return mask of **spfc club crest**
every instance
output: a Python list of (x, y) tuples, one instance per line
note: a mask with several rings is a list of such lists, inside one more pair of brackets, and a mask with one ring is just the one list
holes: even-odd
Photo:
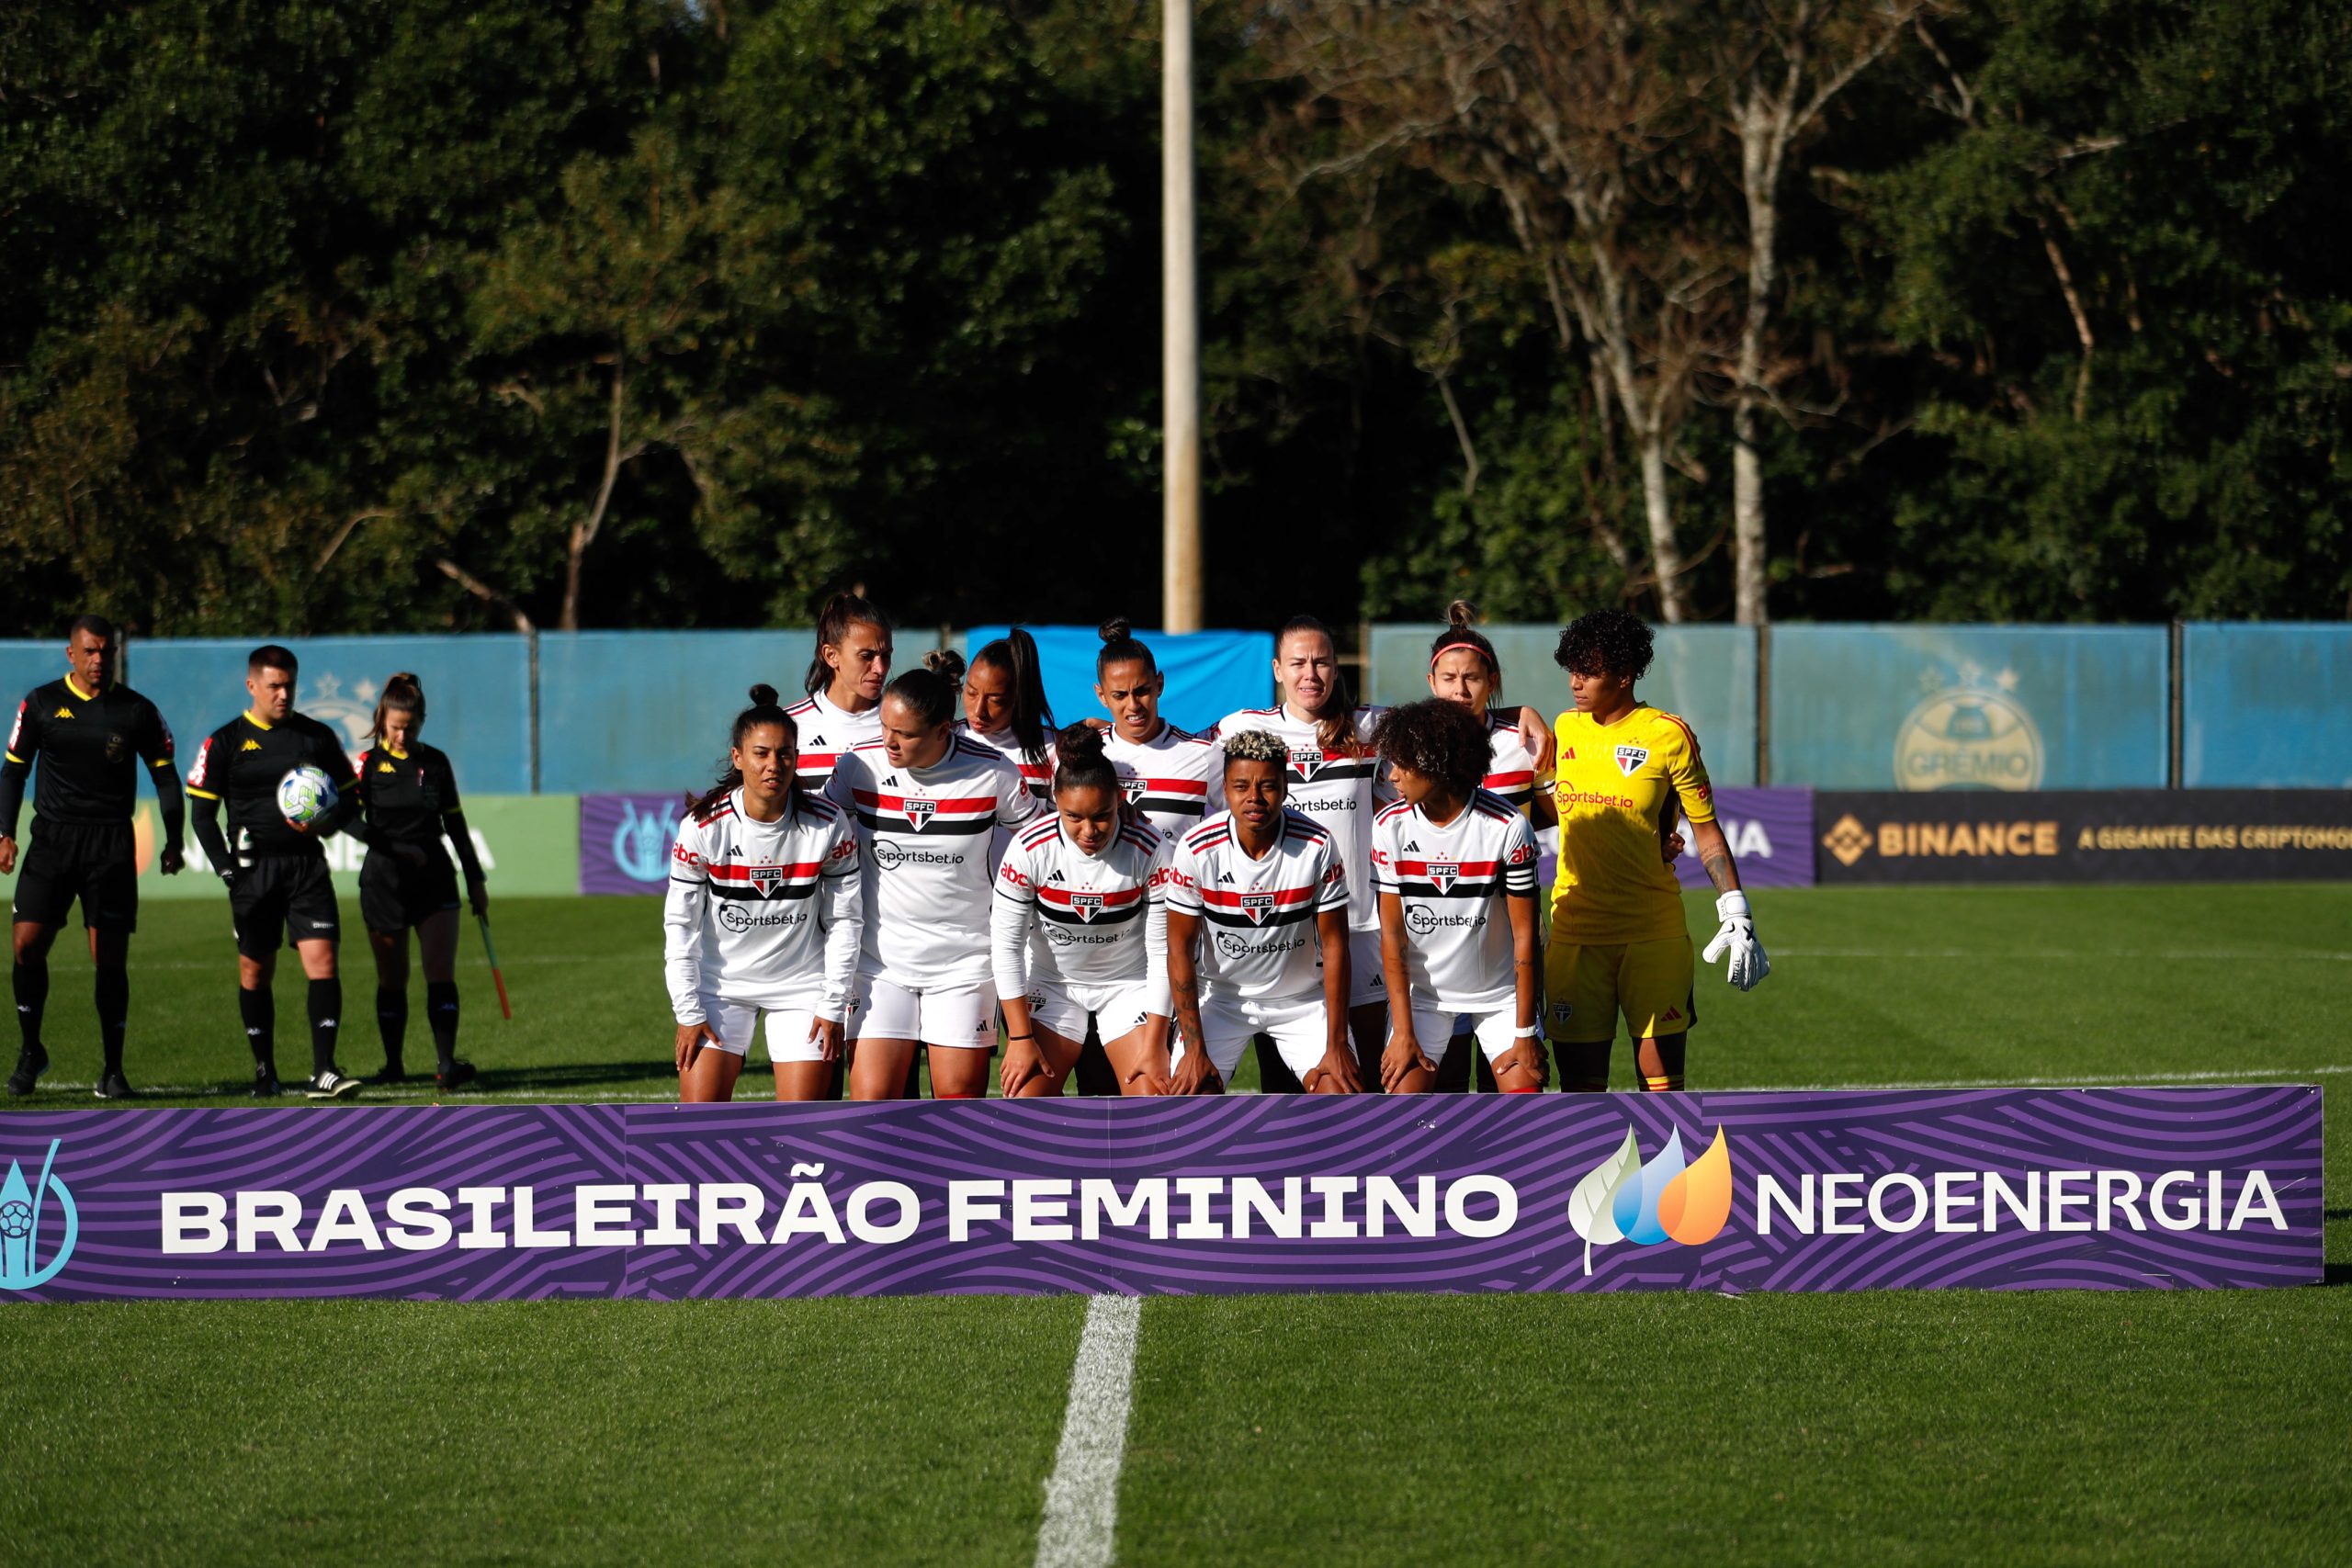
[(748, 868), (750, 882), (763, 897), (772, 897), (781, 883), (783, 869), (780, 865), (754, 865)]
[(1126, 776), (1120, 779), (1120, 787), (1126, 802), (1131, 806), (1141, 799), (1147, 791), (1148, 781), (1140, 776)]
[(1442, 894), (1449, 893), (1459, 874), (1459, 863), (1447, 860), (1431, 860), (1427, 863), (1427, 879)]
[(1239, 895), (1240, 907), (1255, 924), (1262, 925), (1265, 918), (1273, 908), (1275, 904), (1275, 895), (1270, 892), (1250, 892)]
[(1099, 892), (1073, 892), (1069, 897), (1070, 908), (1082, 922), (1090, 922), (1104, 907), (1104, 896)]
[(920, 832), (926, 828), (937, 809), (935, 801), (926, 797), (910, 796), (903, 799), (902, 807), (913, 829)]
[(1620, 745), (1615, 748), (1614, 758), (1623, 776), (1630, 777), (1646, 762), (1650, 755), (1648, 748), (1627, 745)]
[(1325, 761), (1325, 752), (1317, 747), (1310, 745), (1292, 748), (1290, 751), (1291, 765), (1302, 782), (1312, 781)]

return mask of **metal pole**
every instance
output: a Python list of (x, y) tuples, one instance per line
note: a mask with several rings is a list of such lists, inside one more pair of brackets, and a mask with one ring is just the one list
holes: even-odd
[(1198, 416), (1197, 320), (1192, 91), (1192, 0), (1163, 0), (1163, 349), (1164, 463), (1162, 626), (1171, 633), (1201, 630), (1203, 616)]

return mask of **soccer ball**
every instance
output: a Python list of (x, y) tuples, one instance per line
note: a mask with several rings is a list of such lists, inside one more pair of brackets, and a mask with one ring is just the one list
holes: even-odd
[(306, 764), (291, 770), (283, 776), (277, 788), (277, 804), (281, 814), (288, 822), (306, 827), (333, 807), (336, 800), (336, 791), (327, 774), (317, 767)]

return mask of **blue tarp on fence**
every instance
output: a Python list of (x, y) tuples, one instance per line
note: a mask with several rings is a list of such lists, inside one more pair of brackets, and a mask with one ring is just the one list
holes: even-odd
[[(1182, 728), (1201, 732), (1238, 708), (1266, 705), (1272, 700), (1272, 662), (1274, 640), (1269, 632), (1214, 630), (1181, 636), (1140, 628), (1134, 634), (1148, 645), (1166, 682), (1162, 703), (1163, 717)], [(1058, 723), (1066, 725), (1106, 713), (1095, 694), (1095, 660), (1102, 645), (1092, 626), (1025, 626), (1037, 643), (1047, 697)], [(962, 634), (967, 653), (1008, 632), (1005, 626), (980, 626)]]
[[(725, 764), (729, 727), (756, 681), (774, 685), (787, 704), (799, 698), (814, 645), (813, 631), (797, 630), (541, 633), (540, 640), (540, 788), (551, 792), (664, 792), (705, 787)], [(901, 643), (901, 664), (910, 657)]]
[(2183, 728), (2182, 784), (2192, 787), (2352, 787), (2352, 626), (2342, 624), (2192, 624), (2184, 627), (2182, 714)]

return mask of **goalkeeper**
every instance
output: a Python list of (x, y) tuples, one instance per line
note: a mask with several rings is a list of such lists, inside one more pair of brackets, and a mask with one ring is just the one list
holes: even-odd
[(1702, 955), (1709, 964), (1726, 954), (1729, 983), (1749, 990), (1769, 973), (1728, 844), (1717, 821), (1697, 739), (1682, 719), (1638, 701), (1634, 688), (1654, 657), (1651, 630), (1628, 612), (1609, 609), (1585, 615), (1563, 630), (1555, 657), (1569, 676), (1577, 707), (1556, 720), (1555, 796), (1560, 822), (1560, 846), (1545, 973), (1547, 1023), (1565, 1090), (1604, 1091), (1620, 1013), (1633, 1037), (1641, 1088), (1651, 1092), (1683, 1089), (1688, 1032), (1695, 1021), (1693, 954), (1676, 875), (1657, 854), (1661, 834), (1672, 829), (1679, 808), (1715, 890), (1721, 927)]

